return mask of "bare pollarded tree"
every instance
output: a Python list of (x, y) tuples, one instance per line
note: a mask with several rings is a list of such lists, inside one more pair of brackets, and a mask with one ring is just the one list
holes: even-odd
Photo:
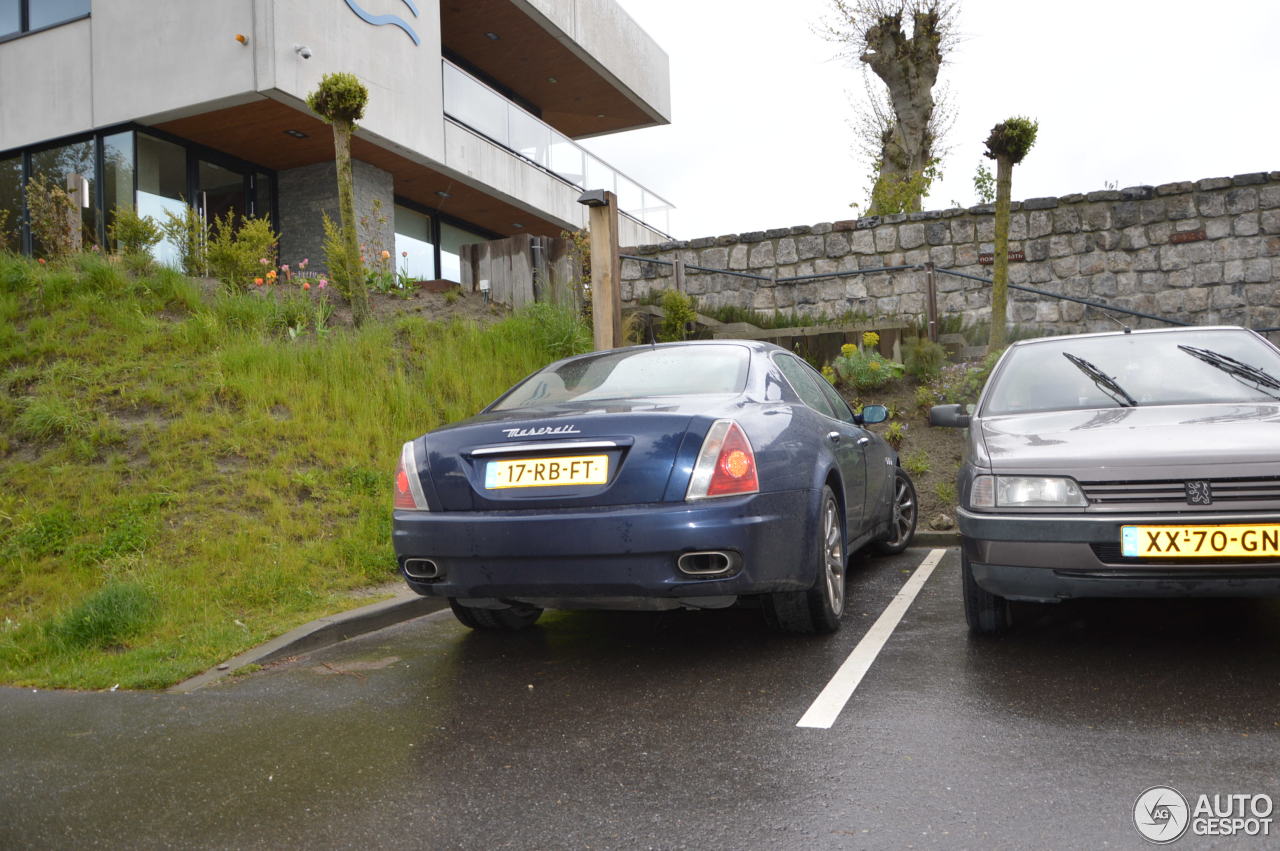
[(955, 24), (958, 8), (955, 0), (831, 0), (832, 16), (820, 25), (821, 35), (841, 46), (841, 56), (851, 61), (856, 58), (883, 83), (883, 93), (867, 77), (868, 108), (854, 125), (864, 149), (875, 161), (875, 173), (869, 208), (871, 214), (919, 211), (922, 198), (936, 174), (941, 152), (939, 145), (949, 114), (934, 92), (940, 70), (956, 41)]

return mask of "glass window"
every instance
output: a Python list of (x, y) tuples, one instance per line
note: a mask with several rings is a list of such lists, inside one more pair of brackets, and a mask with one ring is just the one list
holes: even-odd
[(129, 208), (135, 206), (134, 191), (134, 171), (133, 132), (119, 133), (103, 137), (103, 155), (104, 169), (103, 180), (106, 226), (110, 226), (118, 209)]
[(547, 368), (533, 375), (493, 406), (493, 411), (583, 401), (693, 395), (741, 393), (745, 387), (750, 359), (749, 349), (739, 345), (714, 344), (677, 347), (659, 347), (624, 350), (580, 358)]
[(21, 244), (20, 233), (22, 209), (22, 160), (19, 156), (0, 160), (0, 250), (19, 251)]
[(813, 377), (826, 398), (829, 405), (833, 410), (836, 418), (851, 423), (855, 423), (853, 411), (845, 400), (827, 380), (819, 374)]
[(223, 221), (229, 216), (236, 222), (240, 221), (246, 209), (246, 183), (244, 174), (204, 160), (200, 160), (197, 167), (198, 191), (198, 205), (210, 225)]
[(28, 29), (33, 30), (81, 17), (90, 13), (90, 0), (29, 0), (29, 16)]
[(19, 32), (21, 28), (21, 0), (0, 0), (0, 38)]
[(835, 415), (811, 371), (803, 361), (791, 355), (778, 355), (775, 361), (801, 400), (809, 407), (829, 417), (834, 417)]
[(486, 237), (451, 224), (442, 222), (440, 226), (440, 249), (441, 263), (440, 278), (446, 280), (457, 282), (461, 282), (460, 246), (467, 244), (488, 241)]
[[(139, 215), (150, 216), (159, 223), (165, 222), (169, 212), (182, 216), (186, 205), (184, 198), (187, 192), (186, 151), (181, 146), (138, 132), (137, 137), (137, 211)], [(165, 238), (152, 251), (158, 263), (177, 267), (180, 263), (180, 253), (177, 246)]]
[[(92, 139), (36, 152), (31, 155), (32, 175), (43, 175), (51, 184), (64, 189), (69, 189), (68, 179), (78, 175), (85, 179), (87, 195), (81, 199), (81, 218), (82, 224), (81, 245), (85, 247), (96, 243), (96, 209), (93, 201), (95, 169), (94, 162), (95, 145)], [(37, 244), (33, 246), (38, 257), (41, 253), (41, 247)]]
[(394, 212), (395, 253), (399, 271), (406, 273), (415, 280), (432, 280), (436, 278), (435, 267), (434, 245), (432, 235), (432, 222), (429, 216), (400, 205), (395, 205)]
[(983, 416), (1064, 410), (1101, 409), (1155, 405), (1274, 402), (1280, 395), (1272, 383), (1280, 380), (1280, 354), (1253, 334), (1243, 330), (1194, 330), (1054, 338), (1013, 347), (992, 379), (983, 408)]

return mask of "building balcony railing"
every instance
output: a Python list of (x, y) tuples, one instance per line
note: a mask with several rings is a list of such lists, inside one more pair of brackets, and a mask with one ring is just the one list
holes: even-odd
[(655, 193), (641, 186), (449, 61), (443, 60), (443, 110), (447, 116), (561, 179), (584, 190), (606, 189), (616, 194), (620, 211), (662, 233), (668, 233), (671, 204)]

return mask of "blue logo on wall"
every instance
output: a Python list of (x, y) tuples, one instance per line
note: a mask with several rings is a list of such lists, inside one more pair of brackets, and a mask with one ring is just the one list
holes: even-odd
[[(345, 0), (346, 4), (356, 15), (369, 24), (376, 26), (392, 25), (401, 29), (412, 39), (415, 45), (420, 45), (420, 39), (412, 28), (405, 20), (398, 16), (389, 14), (383, 15), (373, 15), (361, 8), (355, 0)], [(402, 0), (414, 17), (418, 17), (419, 13), (413, 0)]]

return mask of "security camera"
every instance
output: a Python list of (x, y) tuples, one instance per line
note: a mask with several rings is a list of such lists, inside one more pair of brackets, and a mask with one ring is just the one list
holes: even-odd
[(309, 59), (312, 55), (312, 51), (307, 45), (295, 45), (295, 51), (302, 59)]

